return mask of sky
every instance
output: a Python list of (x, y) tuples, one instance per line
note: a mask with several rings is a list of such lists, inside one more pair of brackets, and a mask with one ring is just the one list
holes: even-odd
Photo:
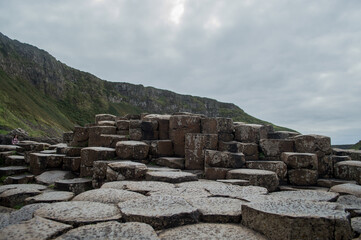
[(117, 82), (126, 82), (170, 90), (178, 93), (213, 98), (223, 102), (233, 103), (255, 117), (308, 134), (319, 134), (331, 137), (332, 144), (345, 144), (356, 143), (361, 137), (361, 0), (291, 0), (134, 0), (0, 0), (0, 32), (10, 37), (45, 50), (67, 65), (93, 74), (102, 79)]

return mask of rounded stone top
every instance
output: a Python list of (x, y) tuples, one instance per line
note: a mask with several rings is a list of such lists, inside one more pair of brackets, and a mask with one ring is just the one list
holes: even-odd
[(65, 202), (53, 203), (43, 207), (35, 211), (34, 215), (53, 220), (74, 225), (80, 224), (84, 224), (121, 219), (121, 215), (118, 208), (116, 206), (112, 205), (95, 202), (81, 201), (72, 201), (70, 202)]
[(118, 239), (141, 240), (145, 239), (148, 240), (158, 240), (157, 234), (151, 226), (147, 224), (143, 223), (135, 222), (121, 223), (114, 221), (110, 221), (101, 223), (83, 226), (77, 228), (69, 231), (56, 239), (56, 240), (75, 239), (85, 239), (89, 240), (104, 239), (112, 240)]
[(74, 193), (73, 192), (61, 191), (53, 191), (51, 192), (44, 192), (38, 195), (31, 197), (26, 198), (25, 201), (29, 203), (30, 202), (38, 203), (39, 202), (52, 202), (67, 201), (71, 199), (74, 195)]
[(147, 146), (147, 144), (143, 142), (139, 141), (119, 141), (121, 142), (117, 142), (116, 146), (118, 146), (116, 147), (125, 145), (129, 146), (135, 146), (142, 145)]
[(275, 175), (276, 173), (272, 171), (256, 169), (249, 169), (243, 168), (245, 169), (238, 169), (230, 170), (229, 173), (248, 174), (246, 175)]
[(293, 200), (279, 199), (281, 200), (272, 201), (258, 202), (247, 204), (246, 206), (255, 210), (266, 213), (286, 216), (291, 217), (311, 217), (320, 218), (320, 217), (332, 219), (339, 218), (345, 218), (349, 215), (338, 204), (334, 203), (318, 202), (302, 200)]
[(152, 196), (140, 199), (135, 199), (120, 203), (118, 205), (122, 214), (129, 215), (135, 215), (149, 217), (158, 216), (171, 216), (176, 214), (180, 214), (191, 213), (198, 210), (192, 206), (183, 198), (178, 196), (162, 195), (158, 195), (156, 196)]
[(45, 190), (47, 188), (46, 186), (38, 184), (8, 184), (10, 185), (6, 185), (0, 186), (0, 193), (2, 193), (9, 190), (14, 189), (21, 190), (19, 189), (30, 190), (40, 190), (38, 191)]
[(125, 190), (142, 193), (147, 194), (145, 193), (157, 191), (165, 189), (173, 188), (175, 187), (173, 184), (169, 183), (154, 181), (113, 181), (115, 182), (110, 182), (103, 184), (101, 188), (109, 188)]
[(166, 230), (159, 234), (160, 239), (165, 240), (171, 240), (176, 239), (180, 240), (197, 239), (217, 239), (240, 240), (266, 240), (266, 238), (260, 234), (256, 233), (256, 232), (241, 225), (229, 224), (202, 223), (201, 223), (198, 224), (188, 225)]
[(288, 191), (274, 192), (270, 194), (270, 195), (275, 197), (288, 199), (297, 200), (321, 201), (334, 201), (338, 198), (339, 194), (334, 192), (330, 192), (313, 190), (298, 190), (296, 191)]
[(336, 163), (338, 167), (339, 166), (348, 166), (361, 167), (361, 161), (349, 160), (347, 161), (343, 161)]
[(114, 189), (110, 188), (102, 188), (100, 189), (90, 190), (82, 193), (74, 197), (72, 201), (83, 201), (98, 202), (110, 204), (118, 204), (119, 202), (123, 202), (131, 199), (144, 198), (145, 198), (145, 196), (141, 194), (138, 193), (125, 190)]

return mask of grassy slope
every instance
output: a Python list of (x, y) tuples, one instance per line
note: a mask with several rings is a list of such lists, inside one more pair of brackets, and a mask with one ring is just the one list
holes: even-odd
[(352, 149), (361, 150), (361, 139), (360, 141), (351, 147)]

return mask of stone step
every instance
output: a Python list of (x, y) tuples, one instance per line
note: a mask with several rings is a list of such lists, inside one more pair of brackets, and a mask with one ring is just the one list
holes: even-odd
[(318, 179), (317, 182), (317, 186), (323, 187), (330, 188), (336, 185), (348, 183), (356, 184), (356, 181), (352, 181), (339, 179), (333, 179), (329, 178), (331, 179)]
[(259, 186), (267, 188), (267, 190), (271, 192), (276, 190), (279, 184), (279, 180), (276, 173), (271, 171), (255, 169), (235, 169), (227, 172), (227, 179), (239, 179), (248, 180), (250, 183), (250, 185), (257, 186)]
[(229, 184), (241, 186), (249, 186), (250, 184), (251, 183), (247, 180), (237, 179), (220, 179), (216, 181), (219, 182)]
[(20, 155), (10, 155), (6, 157), (5, 161), (5, 165), (10, 166), (22, 166), (26, 164), (25, 161), (25, 157)]
[(354, 180), (358, 182), (359, 183), (361, 183), (361, 161), (355, 161), (352, 160), (348, 161), (344, 161), (336, 163), (334, 167), (334, 173), (335, 177), (339, 179), (350, 180)]
[(16, 145), (22, 148), (26, 151), (40, 151), (47, 150), (51, 145), (47, 143), (43, 143), (32, 141), (22, 141)]
[(37, 183), (47, 185), (53, 185), (55, 182), (56, 181), (60, 180), (69, 179), (75, 178), (75, 175), (68, 171), (57, 170), (53, 170), (51, 171), (47, 171), (35, 177)]
[(147, 172), (146, 175), (145, 179), (149, 181), (157, 181), (173, 183), (178, 183), (190, 181), (197, 181), (198, 179), (196, 175), (191, 173), (183, 172)]
[(348, 194), (353, 195), (357, 197), (361, 198), (361, 186), (356, 184), (346, 183), (347, 184), (342, 184), (336, 185), (330, 188), (330, 191), (335, 192), (342, 194)]
[(4, 184), (25, 184), (29, 183), (34, 182), (34, 175), (30, 174), (22, 174), (18, 175), (9, 176), (4, 180)]
[(81, 150), (81, 156), (80, 173), (80, 177), (89, 177), (93, 176), (93, 165), (94, 161), (101, 160), (111, 160), (115, 158), (115, 149), (111, 148), (101, 147), (86, 147)]
[(280, 180), (285, 181), (287, 181), (287, 165), (282, 161), (246, 161), (246, 167), (252, 169), (268, 170), (269, 171), (275, 172)]
[(218, 150), (221, 151), (226, 151), (236, 153), (242, 153), (245, 155), (245, 159), (248, 161), (253, 160), (257, 160), (259, 159), (259, 155), (258, 146), (256, 143), (245, 143), (234, 141), (228, 142), (224, 142), (220, 141), (218, 145)]
[(1, 167), (0, 170), (0, 176), (6, 176), (20, 174), (24, 173), (28, 171), (28, 167), (24, 166), (8, 166), (4, 167)]
[(343, 206), (347, 212), (348, 211), (351, 215), (351, 217), (354, 217), (361, 216), (361, 198), (357, 197), (353, 195), (342, 195), (337, 199), (337, 203)]
[(48, 192), (44, 192), (38, 195), (26, 198), (25, 201), (26, 204), (41, 203), (48, 203), (59, 202), (68, 201), (74, 197), (74, 193), (73, 192), (61, 191), (52, 191)]
[(12, 152), (17, 151), (22, 152), (23, 150), (20, 146), (14, 145), (0, 145), (0, 152), (10, 152), (8, 151)]
[(185, 165), (185, 158), (173, 157), (162, 157), (155, 159), (155, 161), (154, 162), (158, 165), (167, 167), (172, 168), (180, 169), (184, 169)]
[(46, 189), (46, 186), (41, 185), (37, 184), (9, 184), (11, 185), (6, 185), (0, 186), (0, 203), (2, 206), (13, 207), (17, 205), (23, 205), (25, 201), (26, 198), (29, 197), (40, 194), (44, 190)]
[(154, 192), (166, 189), (171, 189), (176, 187), (173, 184), (165, 182), (153, 181), (117, 181), (113, 182), (110, 182), (103, 184), (101, 188), (110, 188), (114, 189), (127, 190), (140, 193), (143, 194), (149, 194), (150, 192)]
[(130, 161), (118, 161), (113, 163), (108, 163), (108, 166), (106, 172), (106, 177), (107, 181), (132, 180), (143, 180), (145, 177), (147, 170), (147, 169), (146, 165), (141, 163)]
[(72, 199), (72, 201), (84, 201), (97, 202), (109, 204), (116, 204), (132, 199), (145, 198), (146, 196), (142, 194), (130, 191), (117, 189), (105, 188), (99, 188), (101, 189), (97, 189), (91, 190), (81, 193)]
[(12, 155), (13, 155), (17, 152), (13, 151), (3, 151), (5, 152), (0, 152), (0, 160), (5, 161), (6, 157)]
[(76, 195), (88, 190), (92, 189), (92, 181), (91, 179), (83, 178), (75, 178), (73, 179), (68, 179), (55, 181), (55, 189), (62, 191), (70, 191), (76, 194)]
[(149, 150), (149, 145), (143, 142), (139, 141), (121, 141), (116, 144), (116, 152), (117, 156), (121, 159), (130, 160), (142, 160), (147, 158)]
[(104, 147), (115, 148), (117, 143), (117, 142), (122, 141), (127, 141), (128, 139), (128, 137), (123, 135), (109, 134), (101, 134), (99, 137), (99, 146)]
[(36, 175), (41, 173), (49, 169), (62, 169), (63, 159), (66, 156), (62, 154), (52, 154), (34, 153), (30, 153), (29, 156), (30, 160), (29, 164), (29, 168), (30, 172)]

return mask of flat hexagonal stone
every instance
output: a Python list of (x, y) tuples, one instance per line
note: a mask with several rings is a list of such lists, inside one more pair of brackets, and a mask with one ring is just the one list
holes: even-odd
[(23, 204), (25, 199), (32, 196), (40, 194), (42, 189), (43, 190), (47, 188), (46, 187), (42, 185), (34, 184), (9, 184), (11, 185), (6, 185), (0, 186), (0, 204), (4, 206), (13, 207), (20, 204)]
[(21, 150), (22, 148), (18, 146), (14, 145), (0, 145), (0, 152), (13, 151)]
[(33, 204), (27, 205), (18, 210), (13, 212), (0, 214), (0, 229), (1, 229), (9, 225), (15, 224), (28, 220), (29, 220), (34, 217), (33, 216), (34, 211), (40, 208), (49, 205), (46, 203), (40, 203), (36, 204)]
[(278, 175), (274, 172), (265, 170), (253, 169), (235, 169), (227, 172), (227, 179), (239, 179), (248, 180), (250, 183), (250, 185), (257, 186), (259, 186), (267, 188), (267, 190), (271, 192), (276, 190), (279, 184)]
[(24, 173), (26, 174), (15, 175), (7, 177), (4, 181), (4, 184), (26, 184), (30, 182), (33, 182), (34, 178), (34, 175)]
[(215, 240), (219, 239), (236, 240), (266, 240), (266, 238), (260, 234), (253, 231), (241, 225), (229, 224), (202, 223), (201, 223), (198, 224), (188, 225), (166, 230), (159, 234), (160, 239), (165, 240), (174, 240), (172, 239), (183, 240), (195, 239), (202, 240)]
[(74, 193), (73, 192), (59, 191), (52, 191), (50, 192), (44, 192), (38, 195), (31, 197), (26, 198), (25, 201), (27, 204), (32, 203), (51, 203), (55, 202), (68, 201), (74, 197)]
[(141, 163), (130, 161), (118, 161), (113, 163), (109, 163), (108, 166), (109, 167), (117, 173), (122, 175), (123, 179), (133, 180), (137, 180), (144, 179), (145, 175), (146, 175), (147, 169), (146, 165)]
[(177, 169), (166, 167), (157, 166), (147, 165), (148, 172), (159, 171), (174, 172), (179, 172), (182, 170), (178, 169)]
[(52, 171), (48, 171), (41, 174), (35, 177), (37, 183), (48, 185), (54, 184), (55, 182), (56, 181), (73, 178), (76, 176), (74, 175), (69, 171), (54, 170)]
[(361, 197), (361, 186), (359, 185), (348, 183), (346, 184), (342, 184), (336, 185), (332, 187), (331, 187), (330, 191), (335, 192), (337, 192), (341, 194), (349, 194), (354, 195), (358, 197)]
[(242, 206), (242, 224), (254, 230), (263, 234), (270, 239), (352, 239), (352, 230), (348, 219), (350, 215), (339, 208), (338, 204), (330, 203), (322, 203), (302, 200), (298, 201), (294, 200), (294, 201), (284, 200), (251, 203)]
[(1, 167), (0, 170), (0, 176), (5, 176), (19, 174), (23, 173), (28, 171), (28, 167), (22, 166), (7, 166), (5, 167)]
[(128, 222), (134, 221), (137, 222), (143, 222), (151, 225), (156, 230), (194, 223), (198, 222), (199, 214), (198, 210), (185, 201), (185, 199), (180, 197), (167, 195), (160, 195), (139, 199), (130, 200), (118, 204), (121, 212), (124, 218)]
[(103, 184), (101, 188), (111, 188), (116, 189), (127, 190), (140, 193), (143, 194), (147, 194), (147, 193), (166, 189), (173, 188), (174, 188), (174, 185), (170, 183), (161, 182), (153, 181), (117, 181), (113, 182), (110, 182)]
[(5, 160), (5, 165), (19, 166), (24, 165), (25, 165), (25, 160), (24, 156), (16, 155), (9, 155), (11, 156), (7, 156)]
[(69, 231), (56, 239), (57, 240), (70, 240), (74, 239), (83, 240), (81, 239), (88, 240), (104, 239), (113, 240), (119, 239), (140, 240), (157, 240), (159, 239), (155, 231), (150, 225), (142, 223), (134, 222), (125, 223), (121, 223), (113, 221), (105, 222), (92, 225), (88, 225), (79, 227), (75, 229)]
[(35, 211), (34, 215), (61, 222), (73, 225), (86, 224), (115, 220), (121, 220), (121, 215), (117, 207), (113, 205), (105, 204), (96, 202), (80, 201), (72, 201), (70, 202), (65, 202), (53, 203), (39, 209)]
[(145, 196), (141, 194), (138, 193), (125, 190), (114, 189), (108, 188), (100, 188), (102, 189), (97, 189), (84, 192), (76, 196), (72, 201), (85, 201), (98, 202), (110, 204), (118, 204), (119, 202), (123, 202), (131, 199), (144, 198), (145, 198)]
[(268, 193), (268, 190), (266, 188), (255, 186), (244, 186), (230, 185), (225, 186), (227, 187), (223, 187), (206, 188), (213, 197), (228, 197), (240, 199), (244, 199), (249, 196), (251, 196), (264, 195)]
[(239, 223), (241, 219), (241, 215), (242, 211), (241, 210), (242, 204), (245, 204), (247, 202), (240, 200), (231, 198), (215, 197), (204, 198), (206, 197), (199, 198), (195, 198), (187, 199), (187, 202), (193, 206), (198, 209), (201, 215), (201, 221), (205, 222), (224, 223)]
[(149, 194), (150, 196), (163, 195), (167, 195), (183, 197), (183, 198), (187, 199), (199, 197), (208, 197), (212, 195), (207, 191), (205, 189), (199, 188), (188, 188), (180, 187), (178, 188), (171, 188), (155, 191), (157, 192), (150, 192)]
[(300, 190), (296, 191), (288, 191), (274, 192), (269, 195), (280, 198), (295, 200), (301, 200), (318, 201), (322, 202), (323, 201), (333, 202), (334, 201), (338, 198), (339, 194), (338, 193), (321, 191), (313, 190)]
[(56, 235), (72, 228), (72, 226), (65, 224), (53, 221), (39, 217), (35, 217), (27, 221), (5, 227), (1, 231), (0, 239), (14, 239), (18, 240), (37, 239), (49, 239)]
[(249, 186), (250, 184), (248, 180), (236, 179), (219, 179), (215, 181), (228, 184), (243, 186)]
[(92, 179), (82, 178), (76, 178), (72, 179), (67, 179), (55, 181), (55, 189), (61, 190), (64, 191), (70, 191), (76, 193), (74, 194), (78, 194), (88, 190), (92, 189)]
[(159, 181), (173, 183), (178, 183), (190, 181), (196, 181), (198, 180), (197, 176), (191, 173), (185, 172), (147, 172), (146, 176), (146, 180), (153, 181)]

